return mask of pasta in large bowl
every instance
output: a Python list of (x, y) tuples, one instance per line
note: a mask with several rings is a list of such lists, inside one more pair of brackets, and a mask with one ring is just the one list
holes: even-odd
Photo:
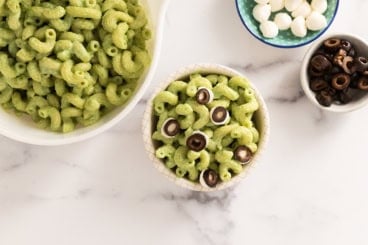
[(10, 138), (27, 143), (42, 145), (58, 145), (71, 143), (89, 138), (111, 127), (129, 113), (141, 97), (150, 82), (157, 63), (161, 40), (161, 23), (168, 0), (151, 1), (139, 0), (52, 0), (47, 2), (27, 0), (5, 0), (0, 2), (0, 104), (4, 107), (0, 111), (0, 133)]

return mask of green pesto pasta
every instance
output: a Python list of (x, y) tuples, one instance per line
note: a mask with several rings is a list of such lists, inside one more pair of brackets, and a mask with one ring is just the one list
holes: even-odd
[[(64, 133), (70, 132), (80, 127), (92, 125), (111, 110), (128, 102), (135, 92), (139, 80), (150, 63), (150, 57), (146, 43), (151, 39), (151, 32), (147, 26), (147, 16), (137, 0), (53, 0), (47, 1), (33, 0), (0, 0), (0, 103), (7, 111), (11, 111), (18, 115), (28, 116), (34, 121), (36, 126), (48, 130)], [(167, 166), (173, 166), (173, 153)]]
[(188, 104), (187, 103), (183, 104), (178, 104), (175, 109), (175, 111), (179, 116), (183, 116), (182, 117), (179, 123), (180, 123), (180, 128), (183, 129), (187, 129), (192, 126), (195, 121), (195, 116), (193, 112), (193, 108)]
[(260, 136), (254, 116), (259, 107), (258, 101), (250, 84), (245, 78), (237, 76), (229, 77), (218, 74), (210, 74), (202, 75), (197, 73), (180, 80), (171, 82), (164, 91), (159, 92), (153, 100), (154, 131), (152, 133), (152, 140), (157, 144), (156, 157), (162, 161), (177, 177), (184, 178), (190, 181), (203, 183), (204, 176), (207, 171), (213, 170), (218, 180), (215, 185), (219, 182), (225, 182), (230, 180), (235, 176), (241, 173), (257, 151)]
[(50, 106), (45, 106), (47, 107), (40, 108), (38, 111), (39, 116), (45, 119), (48, 118), (50, 118), (50, 129), (54, 131), (56, 131), (60, 128), (61, 124), (61, 117), (60, 112), (57, 108)]
[(45, 33), (45, 40), (44, 42), (35, 37), (31, 37), (28, 42), (30, 47), (39, 53), (43, 54), (46, 53), (51, 52), (55, 45), (56, 41), (56, 33), (54, 29), (47, 29)]
[(73, 6), (70, 6), (66, 7), (66, 13), (71, 16), (75, 18), (76, 17), (80, 18), (95, 19), (101, 19), (102, 14), (100, 10), (91, 8), (79, 7)]

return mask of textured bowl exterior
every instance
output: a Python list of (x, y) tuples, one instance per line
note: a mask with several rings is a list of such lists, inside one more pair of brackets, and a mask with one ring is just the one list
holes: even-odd
[(193, 182), (183, 178), (179, 178), (169, 169), (164, 165), (162, 161), (155, 156), (155, 147), (151, 136), (153, 132), (152, 122), (153, 116), (153, 100), (156, 94), (163, 90), (173, 81), (186, 77), (192, 73), (211, 74), (222, 74), (228, 76), (244, 76), (244, 75), (230, 68), (216, 64), (195, 64), (183, 68), (179, 70), (158, 86), (152, 97), (148, 102), (146, 108), (143, 119), (142, 128), (143, 138), (146, 150), (150, 159), (159, 172), (176, 184), (187, 189), (206, 192), (225, 189), (234, 185), (241, 181), (250, 171), (258, 161), (266, 146), (269, 135), (269, 117), (266, 105), (262, 97), (253, 84), (252, 87), (255, 91), (256, 97), (260, 105), (260, 108), (257, 113), (257, 119), (260, 132), (260, 140), (258, 145), (258, 149), (252, 161), (244, 168), (243, 172), (235, 176), (228, 182), (222, 182), (214, 188), (208, 188), (204, 187), (198, 183)]
[(356, 50), (358, 54), (368, 57), (368, 42), (361, 38), (357, 36), (350, 34), (339, 34), (337, 33), (326, 36), (322, 39), (311, 46), (306, 53), (303, 59), (300, 71), (300, 79), (301, 85), (306, 96), (312, 103), (321, 109), (326, 111), (343, 113), (344, 112), (350, 112), (361, 108), (368, 103), (368, 92), (361, 92), (357, 99), (353, 99), (350, 103), (343, 105), (332, 104), (330, 107), (326, 107), (319, 104), (315, 96), (316, 94), (310, 89), (309, 85), (308, 68), (309, 62), (312, 56), (317, 49), (323, 44), (324, 40), (334, 37), (348, 40), (352, 43)]
[[(337, 13), (339, 5), (339, 0), (328, 0), (328, 8), (324, 14), (327, 20), (327, 26), (323, 30), (317, 31), (309, 31), (305, 37), (301, 38), (294, 36), (290, 30), (283, 31), (279, 31), (278, 37), (272, 38), (264, 38), (259, 28), (259, 24), (254, 18), (252, 12), (254, 7), (257, 3), (253, 0), (235, 0), (238, 13), (241, 20), (243, 24), (250, 33), (256, 38), (262, 42), (275, 47), (284, 48), (294, 48), (302, 46), (310, 43), (315, 40), (323, 34), (329, 27), (332, 23)], [(274, 14), (270, 17), (273, 18)]]

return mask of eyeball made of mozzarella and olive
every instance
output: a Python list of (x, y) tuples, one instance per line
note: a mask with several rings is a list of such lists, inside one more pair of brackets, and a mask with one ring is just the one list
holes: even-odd
[(271, 6), (268, 4), (257, 4), (253, 9), (253, 16), (257, 21), (261, 23), (268, 20), (271, 14)]
[(260, 24), (260, 29), (262, 33), (263, 36), (267, 38), (273, 38), (277, 36), (278, 34), (278, 26), (274, 23), (276, 22), (270, 21), (265, 21)]

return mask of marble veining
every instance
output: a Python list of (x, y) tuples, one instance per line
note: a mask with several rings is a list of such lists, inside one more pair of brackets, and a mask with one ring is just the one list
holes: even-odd
[[(91, 139), (70, 145), (54, 147), (42, 147), (22, 144), (0, 136), (0, 245), (71, 245), (172, 244), (231, 245), (236, 244), (277, 245), (368, 244), (367, 230), (368, 210), (368, 157), (366, 153), (368, 133), (366, 129), (368, 123), (367, 108), (344, 115), (323, 112), (307, 100), (302, 91), (299, 82), (299, 71), (303, 55), (309, 46), (293, 49), (280, 49), (267, 46), (254, 39), (243, 27), (237, 16), (234, 0), (171, 0), (164, 23), (164, 36), (159, 64), (151, 85), (132, 112), (113, 128)], [(142, 119), (146, 104), (156, 86), (181, 67), (198, 62), (217, 63), (225, 65), (244, 73), (263, 95), (269, 109), (271, 122), (271, 135), (267, 150), (260, 161), (243, 181), (234, 187), (225, 191), (212, 193), (196, 193), (179, 188), (158, 173), (145, 154), (141, 132)], [(368, 9), (367, 1), (341, 1), (338, 15), (327, 33), (340, 32), (351, 32), (368, 39), (363, 19)]]

